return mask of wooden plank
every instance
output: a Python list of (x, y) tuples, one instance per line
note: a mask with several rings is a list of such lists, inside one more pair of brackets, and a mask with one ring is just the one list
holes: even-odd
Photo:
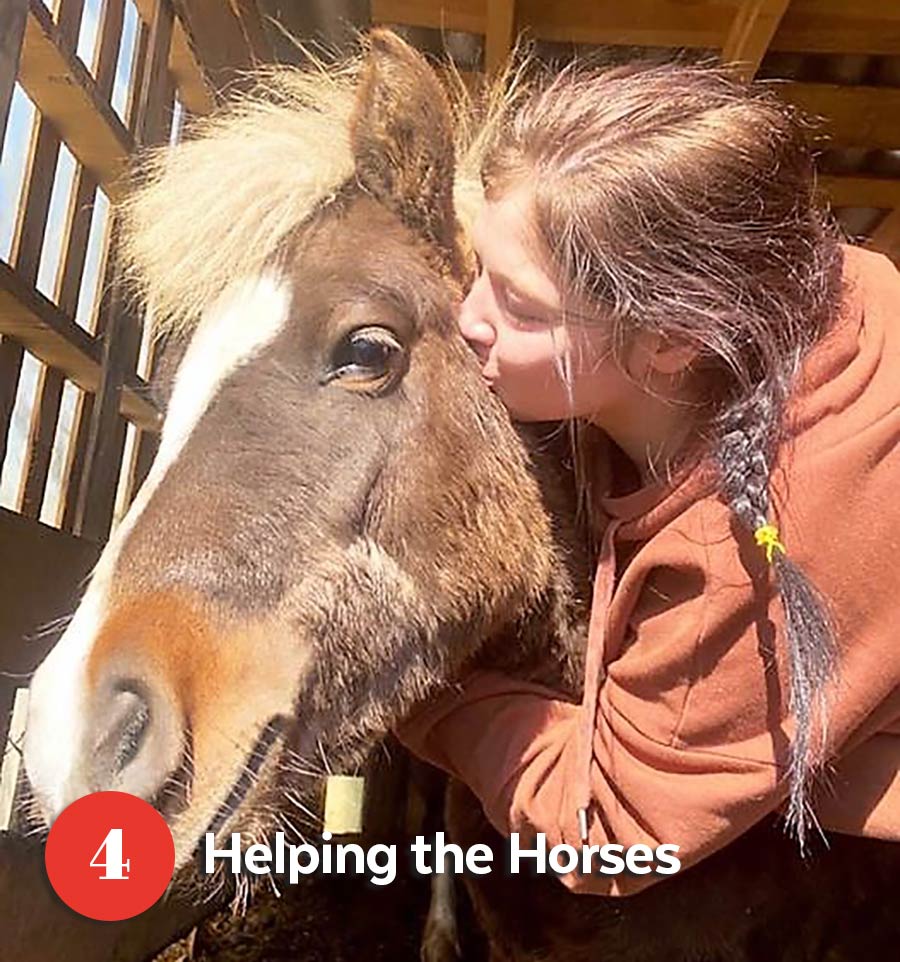
[(161, 0), (156, 5), (149, 33), (147, 66), (144, 72), (138, 97), (134, 130), (139, 144), (150, 144), (162, 142), (167, 139), (169, 125), (166, 121), (169, 87), (167, 75), (174, 20), (174, 15), (170, 4)]
[[(63, 371), (51, 367), (45, 369), (39, 394), (38, 406), (39, 416), (34, 423), (34, 433), (29, 446), (29, 462), (22, 511), (26, 516), (36, 518), (40, 516), (52, 454), (65, 381)], [(65, 234), (66, 240), (61, 262), (61, 281), (58, 302), (60, 311), (69, 318), (74, 318), (86, 252), (91, 215), (90, 205), (94, 198), (96, 183), (90, 173), (79, 167), (73, 183)]]
[[(109, 259), (100, 311), (104, 319), (101, 376), (93, 407), (83, 475), (78, 497), (74, 529), (76, 533), (101, 541), (106, 540), (110, 531), (124, 446), (126, 422), (120, 415), (125, 384), (134, 374), (140, 343), (140, 326), (132, 311), (133, 304), (124, 296), (118, 275), (117, 257), (114, 253)], [(116, 240), (114, 235), (110, 240), (112, 252), (116, 250)]]
[(211, 88), (185, 30), (180, 21), (176, 19), (174, 28), (169, 67), (176, 82), (180, 100), (189, 112), (199, 115), (209, 113), (216, 104)]
[(0, 343), (0, 466), (1, 468), (7, 451), (10, 421), (15, 402), (24, 351), (22, 345), (15, 339), (5, 336)]
[(721, 58), (724, 63), (735, 64), (740, 75), (749, 80), (755, 76), (766, 52), (790, 3), (790, 0), (741, 0), (722, 49)]
[(261, 16), (255, 0), (172, 0), (175, 11), (185, 31), (187, 40), (204, 72), (214, 90), (222, 90), (239, 79), (240, 71), (260, 62), (271, 62), (273, 53), (262, 26)]
[(74, 55), (76, 49), (83, 13), (85, 0), (60, 0), (56, 19), (58, 24), (60, 49), (67, 55)]
[[(59, 139), (51, 125), (39, 117), (30, 167), (28, 174), (18, 237), (14, 239), (12, 256), (14, 260), (16, 281), (22, 288), (32, 289), (37, 277), (59, 148)], [(0, 466), (7, 451), (9, 429), (24, 353), (24, 341), (16, 337), (10, 340), (4, 339), (0, 356), (0, 375), (3, 379), (4, 389), (0, 398)], [(14, 271), (0, 260), (0, 268), (12, 275)], [(0, 333), (15, 335), (15, 331), (4, 329), (0, 324)]]
[(773, 85), (779, 95), (808, 114), (822, 117), (826, 120), (821, 132), (836, 146), (856, 146), (891, 150), (900, 148), (900, 88), (856, 86), (844, 86), (833, 84), (786, 83)]
[(123, 186), (121, 178), (134, 145), (133, 138), (111, 107), (102, 97), (97, 83), (73, 53), (66, 53), (60, 31), (41, 0), (30, 0), (20, 67), (21, 83), (43, 116), (50, 120), (77, 160), (90, 170), (106, 190), (112, 200), (121, 198)]
[[(539, 39), (590, 44), (720, 49), (733, 22), (734, 6), (712, 0), (687, 3), (682, 0), (631, 0), (627, 3), (598, 2), (594, 0), (567, 0), (565, 4), (548, 3), (544, 0), (517, 0), (517, 23)], [(862, 0), (851, 5), (845, 0), (794, 0), (771, 41), (771, 49), (798, 52), (836, 52), (882, 54), (900, 54), (900, 5), (876, 0)], [(484, 34), (486, 30), (486, 0), (453, 0), (436, 3), (431, 0), (371, 0), (372, 23), (397, 23)]]
[(148, 68), (149, 38), (149, 27), (139, 18), (138, 29), (138, 35), (135, 53), (133, 79), (126, 108), (129, 128), (134, 136), (136, 128), (139, 98), (144, 76)]
[(124, 20), (125, 0), (105, 0), (102, 17), (97, 55), (95, 75), (97, 91), (104, 102), (108, 103), (112, 96)]
[(21, 512), (24, 516), (35, 519), (39, 518), (47, 481), (65, 379), (61, 371), (45, 367), (37, 395), (38, 399), (28, 449), (28, 463)]
[(772, 50), (817, 53), (837, 53), (883, 55), (894, 55), (900, 53), (900, 4), (875, 0), (793, 0), (771, 44)]
[(516, 10), (516, 0), (487, 0), (484, 71), (489, 75), (495, 72), (507, 58), (512, 46), (515, 28)]
[(68, 234), (62, 264), (62, 278), (57, 302), (60, 310), (65, 316), (73, 320), (76, 313), (93, 212), (93, 205), (98, 184), (90, 172), (79, 165), (73, 185), (73, 195)]
[[(26, 283), (7, 265), (0, 261), (0, 333), (5, 337), (0, 349), (1, 355), (8, 335), (27, 348), (45, 363), (57, 368), (84, 390), (94, 392), (100, 388), (102, 355), (98, 342), (68, 317), (46, 297)], [(134, 373), (129, 373), (122, 393), (121, 413), (128, 419), (147, 429), (158, 430), (160, 414), (146, 396), (146, 385)], [(9, 384), (0, 380), (0, 391)]]
[[(197, 55), (181, 21), (176, 16), (173, 21), (172, 41), (170, 46), (168, 67), (175, 81), (179, 97), (188, 110), (196, 114), (205, 114), (211, 111), (215, 103), (212, 92)], [(134, 0), (142, 21), (148, 26), (152, 23), (157, 3), (163, 3), (169, 6), (171, 0)]]
[(27, 10), (27, 0), (5, 0), (0, 9), (0, 146), (4, 138), (12, 96), (19, 69), (19, 62), (24, 33)]
[(866, 247), (885, 254), (889, 257), (900, 267), (900, 206), (888, 213), (876, 228), (866, 243)]
[(75, 433), (71, 464), (68, 469), (63, 513), (61, 529), (73, 533), (76, 519), (78, 496), (84, 472), (94, 398), (94, 394), (82, 393), (78, 411), (76, 412)]
[(19, 237), (14, 246), (13, 260), (17, 274), (27, 283), (34, 285), (37, 278), (60, 145), (59, 137), (51, 124), (44, 118), (39, 118), (32, 162), (28, 176)]
[(881, 177), (853, 176), (831, 176), (818, 176), (817, 184), (820, 191), (833, 207), (884, 208), (882, 209), (900, 208), (900, 179)]

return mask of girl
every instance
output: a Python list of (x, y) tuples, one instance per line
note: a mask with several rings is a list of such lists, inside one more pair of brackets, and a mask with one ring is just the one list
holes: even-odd
[[(566, 71), (522, 102), (501, 125), (484, 162), (485, 202), (472, 233), (482, 269), (460, 310), (459, 329), (483, 362), (483, 375), (516, 419), (591, 424), (609, 438), (609, 463), (583, 466), (604, 489), (593, 505), (602, 540), (593, 598), (583, 699), (578, 705), (545, 688), (484, 671), (413, 715), (398, 734), (410, 748), (469, 784), (500, 832), (546, 832), (548, 844), (677, 844), (683, 868), (705, 857), (777, 810), (804, 847), (813, 827), (891, 839), (900, 838), (900, 643), (900, 580), (892, 553), (900, 548), (900, 319), (900, 277), (886, 257), (841, 244), (815, 201), (812, 156), (803, 125), (776, 97), (714, 68), (668, 65)], [(570, 874), (562, 879), (572, 890), (616, 895), (634, 891), (667, 876)]]

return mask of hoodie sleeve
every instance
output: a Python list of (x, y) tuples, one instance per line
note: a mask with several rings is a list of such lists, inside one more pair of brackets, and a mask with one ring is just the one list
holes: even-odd
[[(425, 706), (398, 729), (398, 737), (413, 751), (466, 783), (481, 801), (489, 820), (501, 834), (520, 833), (523, 838), (545, 832), (548, 846), (565, 843), (579, 848), (578, 798), (584, 798), (585, 778), (589, 781), (588, 845), (676, 844), (683, 869), (729, 842), (781, 804), (788, 790), (775, 759), (788, 743), (771, 733), (771, 711), (781, 714), (771, 669), (760, 649), (756, 603), (747, 585), (709, 586), (700, 566), (683, 560), (643, 578), (640, 598), (627, 619), (628, 644), (609, 663), (599, 693), (592, 737), (578, 737), (586, 709), (552, 690), (490, 671), (475, 672), (456, 690)], [(561, 881), (574, 892), (627, 895), (668, 876), (655, 873), (636, 875), (568, 874)]]

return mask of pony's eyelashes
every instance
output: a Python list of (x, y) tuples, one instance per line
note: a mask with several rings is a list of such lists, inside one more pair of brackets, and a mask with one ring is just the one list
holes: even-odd
[(408, 352), (395, 333), (388, 328), (377, 326), (368, 326), (353, 330), (342, 338), (332, 353), (329, 371), (322, 378), (321, 384), (336, 383), (346, 389), (355, 392), (380, 395), (396, 385), (402, 378), (408, 368)]

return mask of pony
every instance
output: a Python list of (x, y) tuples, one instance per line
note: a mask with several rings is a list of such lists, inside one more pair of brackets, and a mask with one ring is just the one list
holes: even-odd
[[(396, 720), (474, 667), (494, 667), (575, 694), (581, 684), (595, 537), (556, 426), (517, 427), (482, 380), (478, 363), (456, 330), (454, 311), (472, 267), (458, 212), (474, 191), (470, 169), (481, 133), (459, 153), (461, 121), (431, 66), (392, 33), (372, 32), (364, 57), (342, 68), (265, 71), (252, 94), (200, 124), (186, 143), (150, 155), (122, 219), (123, 261), (157, 328), (175, 346), (162, 365), (159, 390), (166, 415), (157, 456), (130, 509), (107, 543), (71, 623), (32, 680), (24, 760), (36, 810), (45, 824), (80, 795), (99, 790), (128, 791), (152, 802), (168, 820), (182, 873), (205, 832), (257, 841), (314, 807), (321, 757), (332, 771), (352, 771)], [(466, 880), (494, 958), (744, 958), (770, 947), (774, 932), (784, 937), (798, 904), (824, 917), (833, 907), (777, 830), (767, 823), (696, 867), (627, 900), (575, 898), (552, 879), (490, 875)], [(472, 795), (455, 783), (447, 797), (447, 829), (454, 842), (500, 844)], [(432, 962), (452, 954), (452, 939), (429, 938), (422, 952)], [(871, 889), (874, 861), (865, 862)]]

